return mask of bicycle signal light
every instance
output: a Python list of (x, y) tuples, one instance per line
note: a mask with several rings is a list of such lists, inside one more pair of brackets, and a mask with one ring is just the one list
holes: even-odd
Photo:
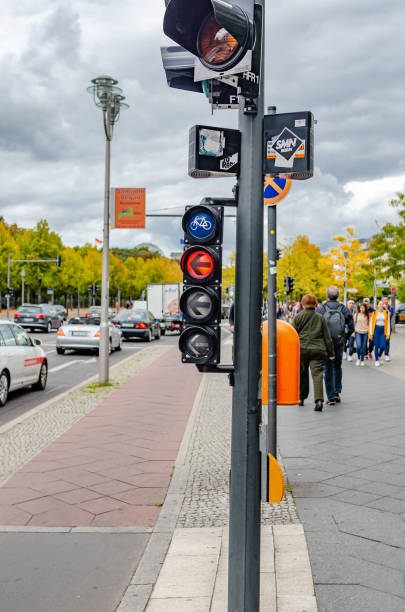
[(185, 325), (179, 340), (179, 347), (182, 354), (182, 361), (186, 363), (205, 364), (218, 364), (220, 360), (221, 282), (222, 272), (222, 245), (224, 210), (222, 206), (200, 204), (187, 207), (182, 222), (184, 233), (185, 249), (180, 263), (183, 273), (183, 283), (185, 288), (180, 300), (180, 309), (183, 315)]
[(196, 206), (187, 207), (182, 223), (185, 234), (184, 239), (185, 244), (197, 244), (214, 243), (219, 244), (222, 242), (223, 220), (223, 207), (217, 206), (211, 206), (200, 205)]

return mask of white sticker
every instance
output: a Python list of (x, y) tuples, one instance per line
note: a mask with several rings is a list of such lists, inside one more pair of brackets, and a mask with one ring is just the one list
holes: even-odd
[(220, 161), (220, 169), (226, 171), (230, 169), (235, 166), (238, 162), (238, 153), (236, 153), (231, 156), (227, 157)]
[(299, 119), (295, 120), (295, 127), (305, 127), (306, 125), (306, 119)]
[(199, 154), (201, 155), (217, 157), (222, 157), (224, 152), (225, 144), (225, 139), (224, 132), (217, 130), (201, 128), (199, 132)]

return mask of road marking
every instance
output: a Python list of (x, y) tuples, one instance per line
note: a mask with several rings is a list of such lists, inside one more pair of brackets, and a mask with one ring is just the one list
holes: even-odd
[(56, 367), (49, 369), (49, 373), (51, 373), (59, 371), (74, 364), (82, 362), (84, 360), (74, 360), (76, 361), (71, 361)]

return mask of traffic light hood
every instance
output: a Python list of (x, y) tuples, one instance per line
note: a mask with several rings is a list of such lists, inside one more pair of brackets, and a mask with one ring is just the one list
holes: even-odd
[(170, 87), (204, 94), (202, 82), (194, 82), (194, 71), (195, 57), (187, 50), (179, 46), (172, 46), (168, 47), (161, 47), (162, 62), (166, 75), (167, 82)]
[[(166, 35), (200, 59), (204, 65), (219, 72), (229, 69), (236, 65), (248, 50), (253, 48), (254, 38), (253, 16), (254, 12), (254, 0), (240, 0), (236, 3), (223, 0), (170, 0), (165, 13), (163, 28)], [(225, 51), (223, 61), (215, 60), (215, 61), (204, 59), (201, 47), (201, 34), (208, 35), (209, 26), (208, 21), (211, 17), (232, 36), (236, 43), (232, 45), (232, 41), (228, 41), (229, 57)]]

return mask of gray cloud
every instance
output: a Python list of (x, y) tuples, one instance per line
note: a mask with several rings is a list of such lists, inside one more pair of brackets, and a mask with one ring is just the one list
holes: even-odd
[[(180, 212), (184, 205), (198, 201), (205, 195), (231, 195), (233, 180), (194, 180), (187, 177), (188, 129), (196, 123), (237, 127), (236, 111), (219, 111), (212, 116), (205, 96), (168, 89), (160, 57), (160, 45), (169, 44), (162, 32), (163, 1), (151, 0), (146, 4), (125, 0), (117, 2), (86, 0), (56, 3), (47, 0), (4, 0), (7, 23), (20, 27), (19, 47), (0, 47), (0, 67), (3, 83), (3, 112), (0, 118), (0, 215), (30, 227), (41, 217), (47, 217), (51, 225), (71, 245), (101, 236), (104, 174), (104, 139), (101, 114), (85, 91), (93, 77), (107, 73), (119, 79), (130, 107), (117, 124), (112, 146), (112, 186), (146, 186), (149, 210), (173, 209)], [(374, 199), (368, 194), (368, 207), (359, 211), (351, 207), (352, 195), (345, 190), (346, 182), (379, 179), (403, 172), (405, 159), (402, 68), (404, 45), (401, 29), (405, 10), (402, 0), (392, 0), (388, 9), (377, 0), (357, 3), (291, 0), (287, 3), (271, 6), (267, 14), (266, 103), (277, 104), (280, 112), (311, 109), (318, 121), (315, 132), (317, 172), (312, 180), (295, 184), (287, 199), (279, 206), (280, 239), (303, 233), (326, 248), (334, 235), (353, 222), (361, 235), (370, 235), (375, 229)], [(167, 252), (180, 249), (180, 219), (148, 219), (146, 231), (114, 231), (111, 243), (127, 247), (145, 241), (158, 243)], [(234, 245), (234, 224), (228, 220), (225, 249), (228, 255)], [(385, 200), (379, 203), (380, 217), (393, 215)]]

